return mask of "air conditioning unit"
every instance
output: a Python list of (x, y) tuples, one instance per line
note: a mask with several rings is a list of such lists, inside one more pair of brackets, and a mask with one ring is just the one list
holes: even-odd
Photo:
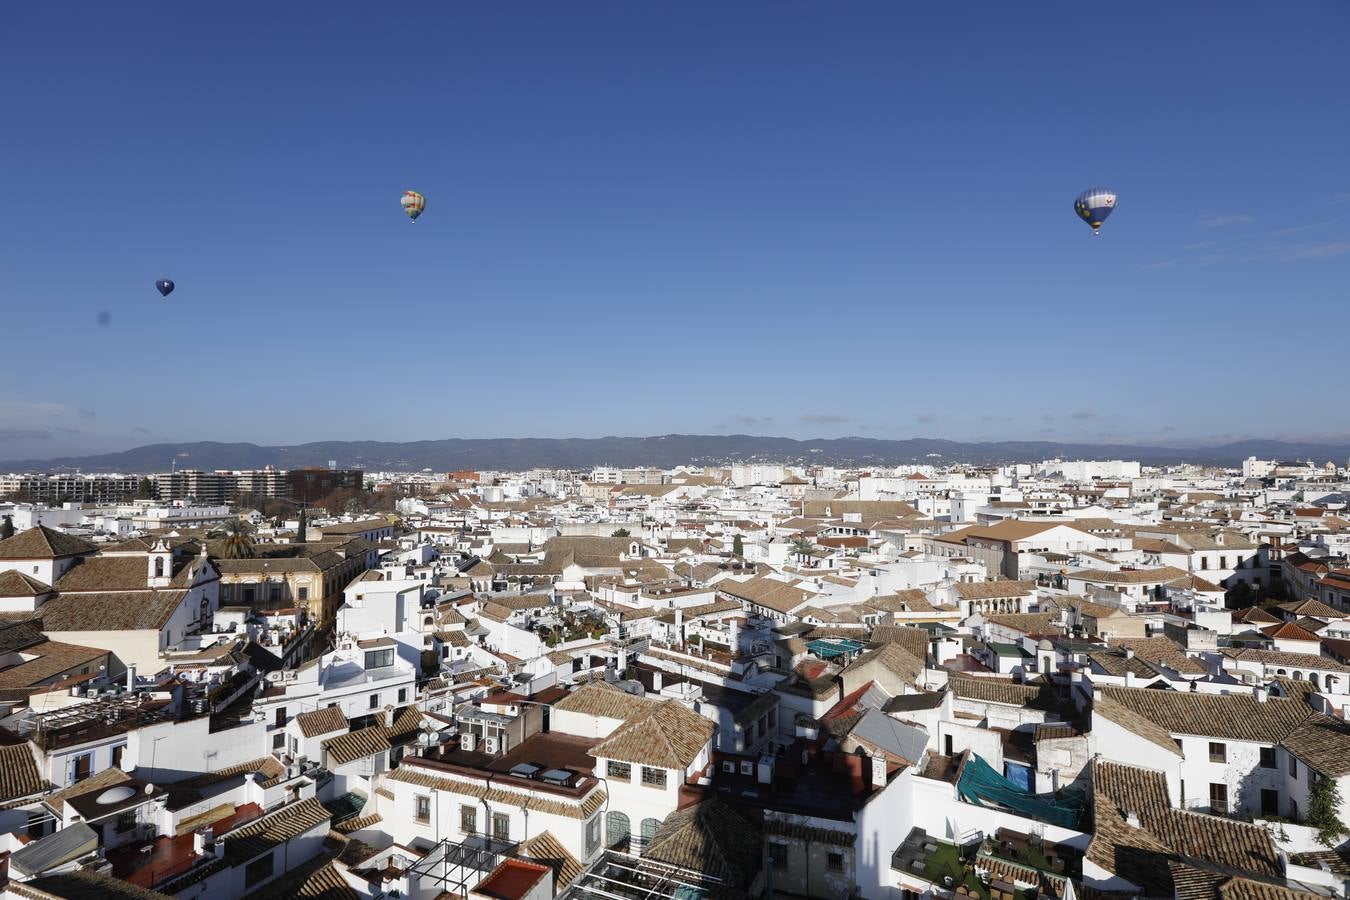
[(487, 737), (484, 742), (484, 751), (490, 755), (498, 753), (498, 738), (494, 737)]
[(460, 735), (460, 748), (467, 751), (474, 751), (476, 747), (476, 734), (471, 733), (465, 733)]

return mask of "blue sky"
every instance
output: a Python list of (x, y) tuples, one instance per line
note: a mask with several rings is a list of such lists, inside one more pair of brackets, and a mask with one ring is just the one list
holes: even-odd
[[(7, 10), (0, 46), (7, 126), (0, 133), (0, 459), (115, 449), (161, 440), (304, 440), (743, 432), (792, 435), (1195, 442), (1248, 436), (1306, 437), (1350, 432), (1340, 406), (1350, 269), (1350, 5), (1342, 2), (1044, 3), (719, 3), (25, 4)], [(1073, 196), (1099, 183), (1119, 192), (1119, 210), (1096, 239), (1071, 211)], [(428, 195), (428, 212), (413, 226), (397, 206), (406, 187)], [(168, 301), (152, 289), (161, 276), (179, 283)]]

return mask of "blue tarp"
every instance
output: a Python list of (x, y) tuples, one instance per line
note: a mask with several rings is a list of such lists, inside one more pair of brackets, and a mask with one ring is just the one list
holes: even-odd
[(1063, 791), (1060, 796), (1033, 794), (997, 772), (980, 756), (972, 753), (965, 763), (957, 787), (959, 797), (964, 801), (981, 806), (994, 804), (1033, 818), (1076, 830), (1083, 811), (1083, 798), (1079, 795)]

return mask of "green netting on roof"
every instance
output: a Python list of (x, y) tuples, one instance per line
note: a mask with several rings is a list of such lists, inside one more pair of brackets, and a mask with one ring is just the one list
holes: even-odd
[(866, 646), (861, 642), (855, 640), (842, 638), (820, 638), (808, 642), (807, 647), (809, 651), (825, 659), (832, 659), (839, 656), (857, 654)]
[(965, 763), (957, 787), (959, 797), (967, 802), (982, 806), (994, 804), (1042, 821), (1068, 828), (1077, 829), (1084, 808), (1083, 797), (1079, 794), (1065, 790), (1058, 795), (1038, 795), (1027, 792), (1000, 774), (978, 755), (972, 753)]

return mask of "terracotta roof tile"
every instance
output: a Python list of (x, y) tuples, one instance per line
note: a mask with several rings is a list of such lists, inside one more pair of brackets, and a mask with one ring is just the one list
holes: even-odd
[(674, 700), (666, 700), (641, 715), (631, 718), (604, 740), (592, 747), (588, 752), (590, 756), (669, 769), (685, 770), (692, 764), (701, 750), (706, 747), (716, 729), (716, 725)]

